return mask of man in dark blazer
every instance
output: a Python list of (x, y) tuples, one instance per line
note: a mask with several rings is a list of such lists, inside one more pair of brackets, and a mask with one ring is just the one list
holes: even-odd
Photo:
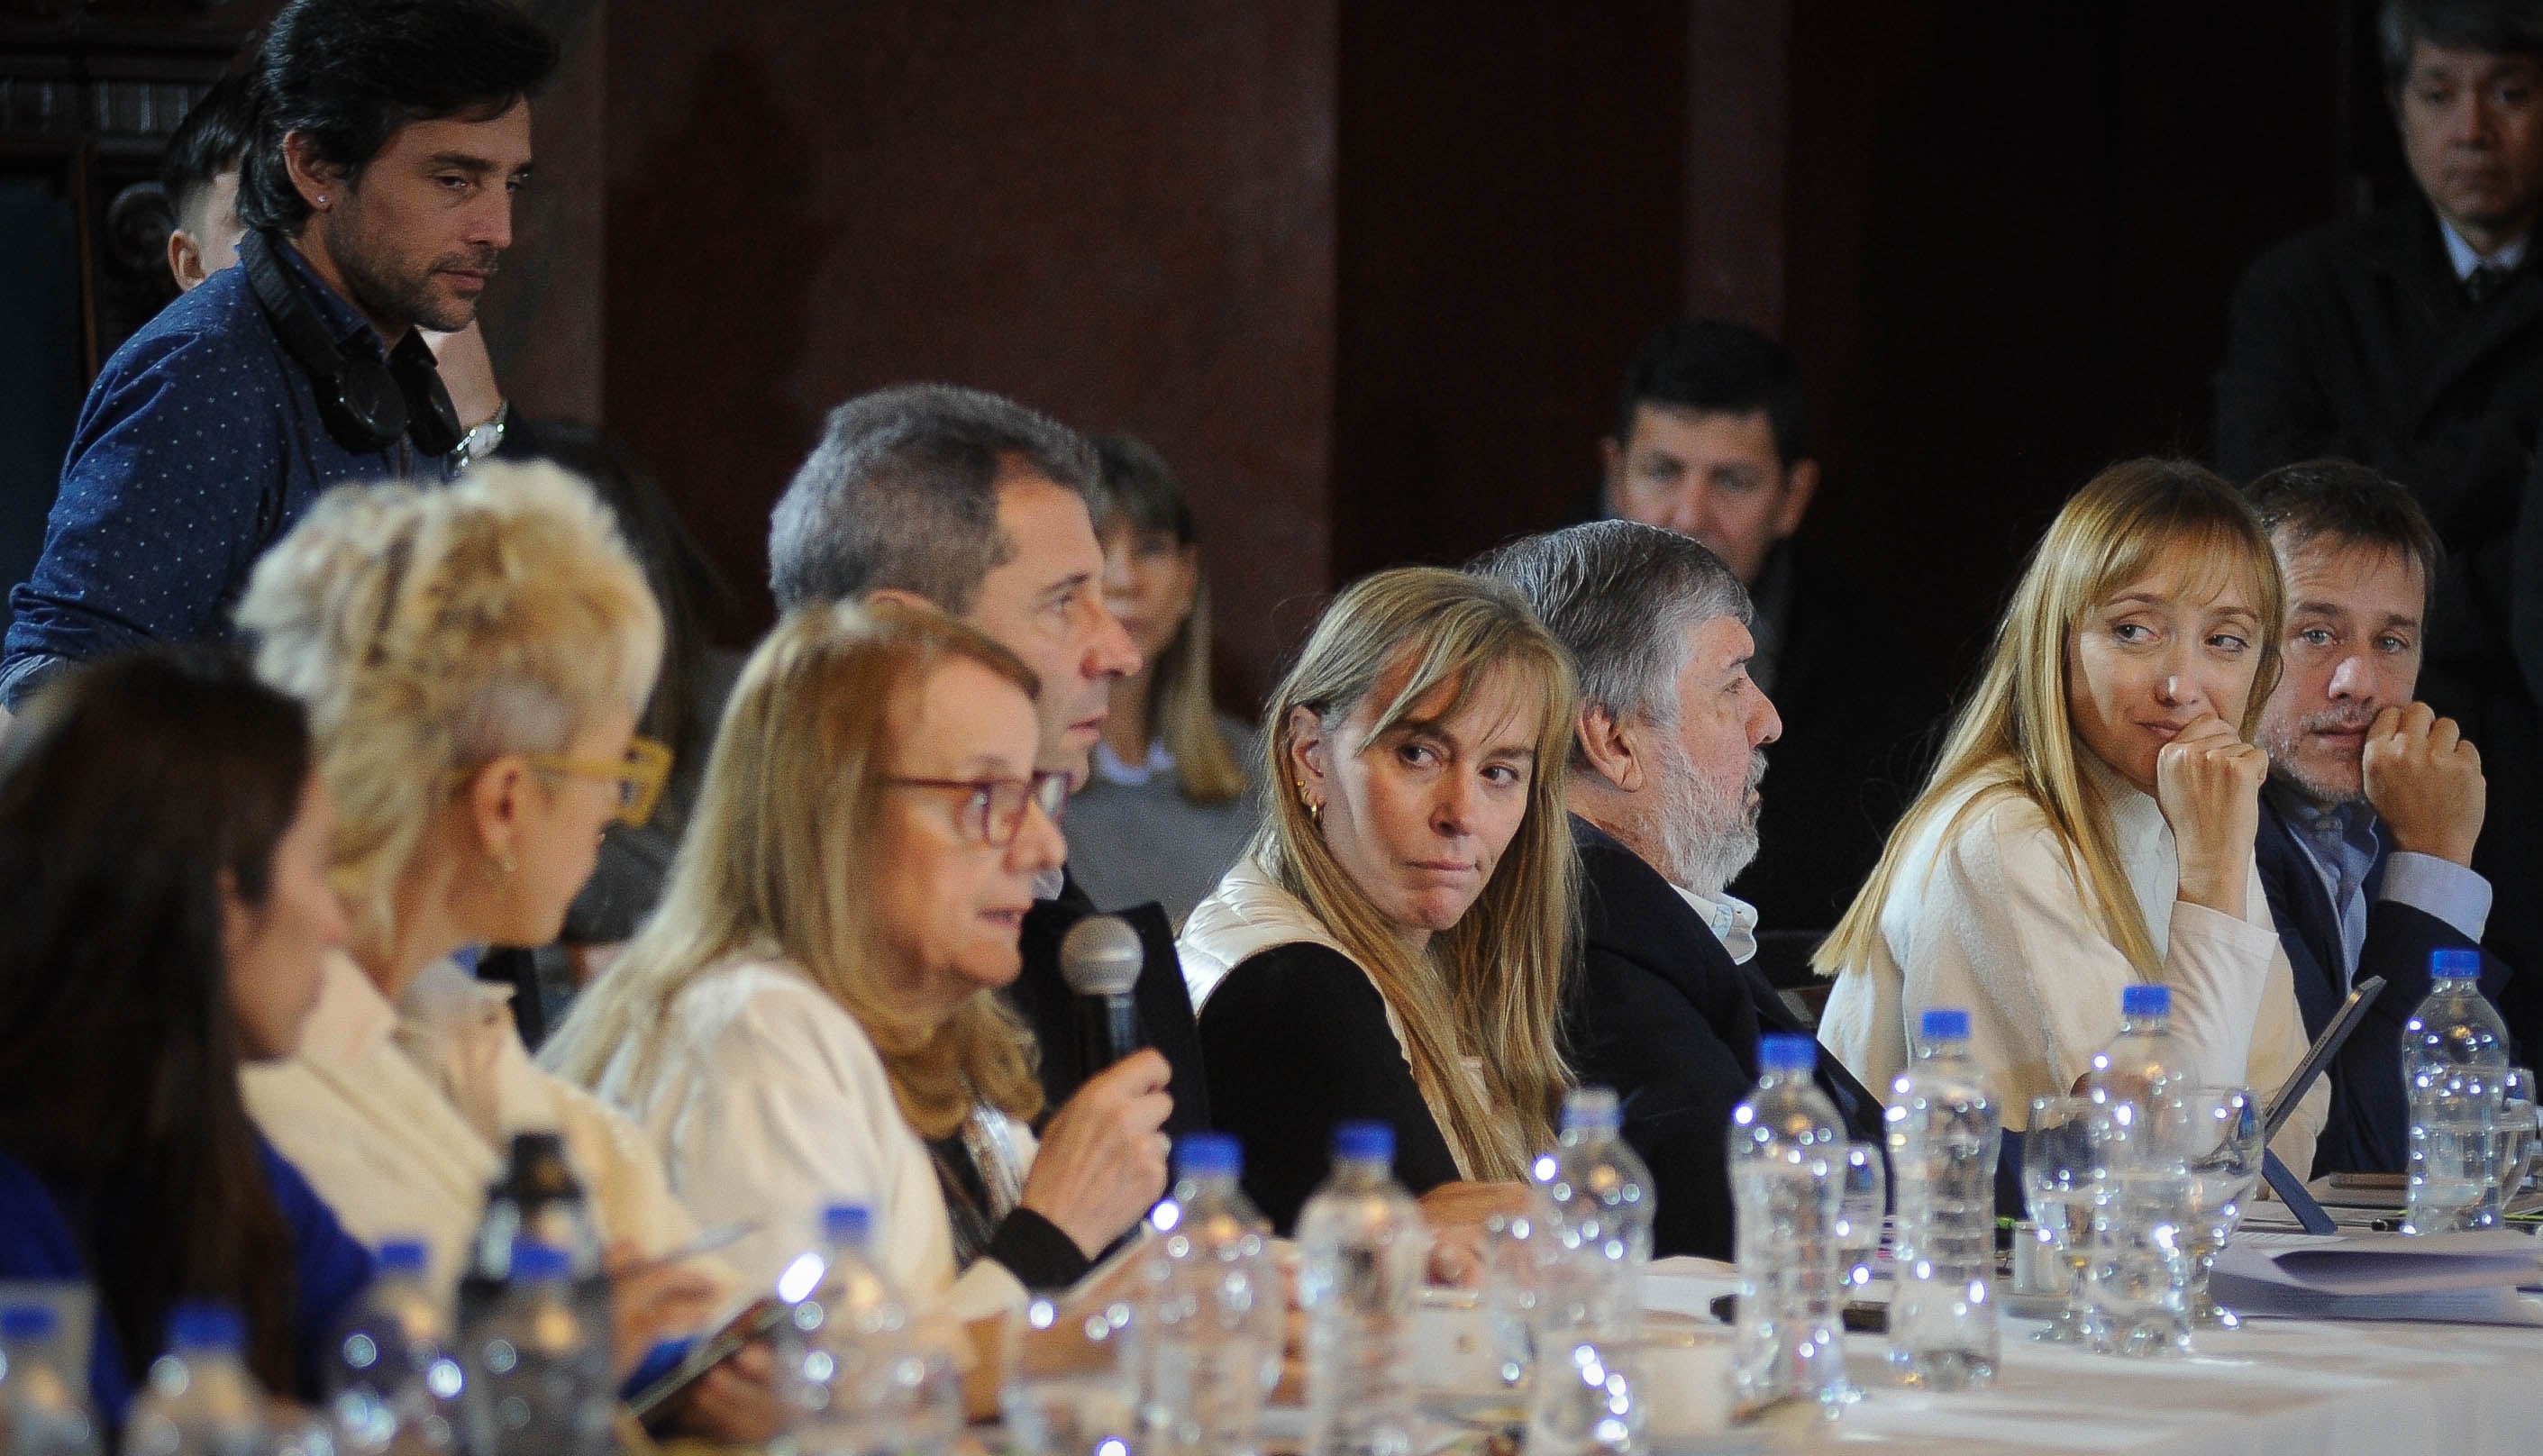
[(1808, 411), (1797, 360), (1780, 344), (1735, 323), (1698, 318), (1672, 323), (1650, 335), (1628, 364), (1611, 434), (1599, 442), (1602, 470), (1596, 516), (1632, 520), (1689, 535), (1722, 559), (1750, 595), (1751, 679), (1789, 713), (1790, 732), (1777, 746), (1778, 807), (1735, 889), (1778, 931), (1823, 930), (1834, 924), (1873, 866), (1915, 786), (1927, 728), (1947, 711), (1946, 654), (1911, 649), (1903, 620), (1870, 619), (1811, 563), (1795, 536), (1816, 497), (1821, 468), (1811, 452)]
[[(2253, 264), (2235, 294), (2229, 350), (2216, 382), (2219, 467), (2238, 481), (2297, 461), (2336, 456), (2368, 465), (2414, 492), (2449, 555), (2430, 591), (2422, 694), (2488, 749), (2490, 814), (2478, 865), (2496, 885), (2543, 885), (2543, 483), (2536, 478), (2536, 439), (2543, 421), (2543, 260), (2532, 245), (2543, 202), (2543, 7), (2530, 0), (2399, 0), (2384, 7), (2380, 39), (2386, 86), (2417, 191), (2372, 215), (2339, 222), (2281, 244)], [(2486, 943), (2515, 964), (2543, 958), (2543, 894), (2510, 894), (2491, 916)], [(2529, 976), (2510, 986), (2504, 1011), (2527, 1043), (2543, 1037), (2543, 982)]]
[[(770, 547), (773, 594), (781, 611), (825, 601), (891, 599), (930, 605), (954, 615), (1014, 651), (1039, 679), (1040, 767), (1083, 784), (1117, 678), (1138, 668), (1139, 655), (1103, 601), (1103, 562), (1086, 500), (1099, 469), (1092, 444), (1065, 426), (1001, 396), (928, 384), (884, 390), (852, 400), (831, 412), (824, 434), (773, 511)], [(1122, 913), (1140, 935), (1145, 954), (1134, 993), (1144, 1042), (1164, 1059), (1142, 1057), (1133, 1085), (1112, 1087), (1134, 1100), (1170, 1090), (1169, 1131), (1207, 1127), (1206, 1090), (1194, 1015), (1165, 914), (1152, 903)], [(1040, 887), (1021, 929), (1022, 971), (1005, 993), (1040, 1041), (1040, 1071), (1048, 1107), (1055, 1110), (1096, 1073), (1079, 1056), (1072, 996), (1058, 965), (1065, 931), (1098, 908), (1061, 872)]]
[[(2486, 811), (2482, 758), (2455, 724), (2414, 699), (2430, 577), (2442, 548), (2409, 492), (2359, 464), (2323, 460), (2280, 468), (2253, 483), (2250, 497), (2269, 528), (2288, 596), (2280, 677), (2265, 707), (2257, 738), (2272, 760), (2255, 845), (2257, 866), (2294, 974), (2294, 989), (2309, 1035), (2319, 1036), (2356, 980), (2379, 975), (2388, 983), (2330, 1069), (2331, 1104), (2314, 1162), (2317, 1171), (2400, 1172), (2407, 1165), (2409, 1116), (2399, 1055), (2404, 1024), (2430, 990), (2430, 953), (2477, 946), (2492, 904), (2492, 885), (2471, 868)], [(2508, 978), (2504, 964), (2485, 954), (2482, 986), (2495, 1001)]]
[[(1657, 1190), (1656, 1253), (1730, 1257), (1734, 1229), (1727, 1160), (1732, 1112), (1756, 1083), (1758, 1035), (1809, 1031), (1751, 965), (1757, 914), (1723, 888), (1756, 851), (1763, 749), (1782, 729), (1775, 708), (1749, 677), (1748, 597), (1736, 578), (1715, 555), (1685, 536), (1626, 521), (1600, 521), (1526, 539), (1490, 556), (1478, 568), (1516, 586), (1574, 655), (1583, 691), (1568, 781), (1581, 867), (1582, 967), (1567, 995), (1566, 1028), (1580, 1080), (1614, 1086), (1623, 1101), (1625, 1137), (1651, 1165)], [(1881, 1104), (1831, 1057), (1821, 1056), (1816, 1076), (1856, 1139), (1880, 1140)]]

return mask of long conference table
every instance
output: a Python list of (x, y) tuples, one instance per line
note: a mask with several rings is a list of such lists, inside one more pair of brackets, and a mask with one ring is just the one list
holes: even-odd
[[(1848, 1336), (1846, 1343), (1851, 1378), (1868, 1393), (1836, 1421), (1784, 1425), (1745, 1441), (1729, 1436), (1660, 1444), (1657, 1451), (1949, 1452), (1961, 1456), (2054, 1452), (2123, 1452), (2157, 1456), (2440, 1456), (2543, 1452), (2543, 1327), (2253, 1319), (2238, 1331), (2199, 1331), (2185, 1358), (2125, 1359), (2031, 1341), (2039, 1323), (2010, 1317), (2003, 1324), (2003, 1360), (1990, 1389), (1937, 1395), (1888, 1386), (1882, 1336)], [(1727, 1264), (1674, 1258), (1651, 1266), (1646, 1301), (1651, 1308), (1704, 1317), (1712, 1300), (1734, 1286)]]

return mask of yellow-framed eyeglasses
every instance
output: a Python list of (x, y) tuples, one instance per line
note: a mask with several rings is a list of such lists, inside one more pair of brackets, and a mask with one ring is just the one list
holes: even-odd
[(673, 759), (672, 751), (661, 742), (643, 736), (632, 737), (626, 758), (616, 762), (544, 754), (524, 756), (523, 761), (534, 770), (614, 782), (618, 790), (617, 820), (631, 826), (641, 826), (650, 818), (663, 791)]

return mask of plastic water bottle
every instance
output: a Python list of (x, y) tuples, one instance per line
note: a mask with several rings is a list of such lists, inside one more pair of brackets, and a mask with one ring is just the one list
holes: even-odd
[(1143, 1408), (1152, 1456), (1248, 1456), (1258, 1450), (1257, 1430), (1262, 1403), (1279, 1376), (1285, 1295), (1269, 1245), (1272, 1229), (1237, 1185), (1242, 1169), (1240, 1143), (1224, 1133), (1191, 1133), (1177, 1142), (1178, 1184), (1151, 1213), (1154, 1251), (1146, 1261), (1141, 1343), (1146, 1359)]
[(2431, 954), (2432, 989), (2406, 1024), (2400, 1048), (2411, 1120), (2406, 1233), (2435, 1233), (2498, 1227), (2501, 1214), (2499, 1125), (2508, 1054), (2504, 1024), (2479, 989), (2480, 957), (2476, 951), (2442, 950)]
[(2002, 1134), (1999, 1111), (1983, 1073), (1968, 1054), (1970, 1017), (1966, 1010), (1936, 1008), (1924, 1012), (1913, 1058), (1893, 1081), (1885, 1118), (1896, 1192), (1896, 1284), (1889, 1317), (1888, 1363), (1898, 1383), (1942, 1391), (1989, 1385), (2000, 1356), (2000, 1335), (1994, 1289), (1994, 1181)]
[(427, 1248), (420, 1241), (391, 1241), (379, 1249), (374, 1279), (338, 1335), (328, 1374), (330, 1413), (339, 1444), (347, 1452), (428, 1453), (458, 1451), (462, 1418), (459, 1402), (464, 1385), (462, 1366), (450, 1349), (442, 1307), (426, 1281)]
[(2171, 994), (2169, 986), (2149, 983), (2124, 986), (2121, 993), (2122, 1030), (2118, 1037), (2092, 1057), (2084, 1078), (2084, 1095), (2097, 1104), (2133, 1103), (2140, 1107), (2188, 1081), (2189, 1073), (2185, 1052), (2170, 1032)]
[(577, 1293), (572, 1256), (564, 1249), (524, 1240), (508, 1253), (509, 1276), (484, 1313), (462, 1323), (461, 1344), (465, 1358), (464, 1405), (468, 1447), (477, 1456), (598, 1456), (615, 1451), (614, 1420), (616, 1405), (608, 1324), (590, 1322)]
[(101, 1428), (86, 1401), (86, 1381), (70, 1373), (85, 1370), (85, 1362), (64, 1358), (56, 1311), (49, 1303), (35, 1302), (0, 1306), (0, 1450), (15, 1456), (96, 1456), (103, 1448)]
[(145, 1385), (133, 1403), (124, 1433), (123, 1456), (263, 1456), (270, 1439), (265, 1420), (265, 1399), (245, 1364), (245, 1324), (239, 1312), (226, 1304), (194, 1303), (178, 1305), (169, 1320), (169, 1349), (151, 1364)]
[(949, 1450), (963, 1424), (959, 1380), (947, 1356), (919, 1339), (910, 1305), (873, 1259), (874, 1220), (866, 1205), (841, 1203), (822, 1209), (819, 1247), (791, 1264), (779, 1281), (779, 1297), (793, 1300), (792, 1313), (776, 1341), (781, 1393), (796, 1417), (795, 1449), (803, 1456), (862, 1456), (866, 1453), (925, 1453)]
[(1303, 1207), (1296, 1229), (1301, 1253), (1299, 1295), (1307, 1323), (1308, 1456), (1408, 1456), (1414, 1448), (1416, 1417), (1413, 1382), (1415, 1319), (1427, 1262), (1429, 1233), (1419, 1207), (1391, 1175), (1394, 1131), (1384, 1123), (1352, 1121), (1336, 1126), (1332, 1174)]
[(511, 1276), (510, 1263), (517, 1248), (534, 1245), (566, 1253), (584, 1320), (595, 1328), (609, 1329), (610, 1302), (600, 1241), (582, 1186), (571, 1166), (561, 1135), (552, 1131), (515, 1134), (506, 1171), (489, 1189), (485, 1210), (470, 1246), (469, 1263), (460, 1279), (456, 1304), (461, 1327), (485, 1316), (502, 1296)]
[(2184, 1222), (2190, 1208), (2190, 1179), (2184, 1154), (2160, 1129), (2180, 1106), (2177, 1096), (2193, 1082), (2186, 1051), (2170, 1032), (2171, 988), (2158, 984), (2132, 984), (2121, 989), (2122, 1033), (2090, 1060), (2083, 1092), (2096, 1106), (2092, 1127), (2096, 1171), (2089, 1229), (2091, 1261), (2087, 1267), (2088, 1333), (2096, 1348), (2145, 1355), (2189, 1347), (2191, 1267)]
[(1818, 1050), (1811, 1037), (1762, 1035), (1758, 1042), (1759, 1083), (1734, 1113), (1728, 1162), (1735, 1215), (1734, 1251), (1738, 1277), (1734, 1378), (1734, 1404), (1747, 1411), (1792, 1398), (1814, 1402), (1830, 1417), (1839, 1413), (1850, 1392), (1842, 1348), (1840, 1264), (1836, 1229), (1843, 1192), (1839, 1170), (1847, 1138), (1838, 1112), (1811, 1080)]
[(1641, 1449), (1645, 1411), (1635, 1350), (1642, 1327), (1642, 1281), (1651, 1254), (1654, 1192), (1649, 1169), (1620, 1135), (1621, 1113), (1614, 1092), (1593, 1086), (1574, 1091), (1564, 1104), (1558, 1147), (1534, 1160), (1529, 1169), (1541, 1237), (1534, 1241), (1539, 1260), (1535, 1328), (1536, 1371), (1525, 1449), (1540, 1456)]

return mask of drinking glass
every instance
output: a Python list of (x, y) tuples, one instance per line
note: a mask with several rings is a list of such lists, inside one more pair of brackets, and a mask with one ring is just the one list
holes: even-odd
[(2520, 1193), (2537, 1161), (2538, 1137), (2543, 1137), (2543, 1111), (2537, 1110), (2535, 1073), (2529, 1069), (2511, 1066), (2504, 1076), (2499, 1157), (2502, 1210), (2505, 1213), (2507, 1203)]
[(1877, 1253), (1882, 1245), (1888, 1205), (1887, 1178), (1882, 1147), (1873, 1142), (1849, 1142), (1838, 1170), (1841, 1187), (1841, 1201), (1835, 1233), (1839, 1254), (1840, 1279), (1850, 1295), (1874, 1282)]
[(2159, 1356), (2188, 1352), (2190, 1335), (2188, 1231), (2191, 1177), (2184, 1148), (2190, 1104), (2179, 1096), (2159, 1094), (2097, 1104), (2087, 1117), (2087, 1137), (2094, 1165), (2091, 1221), (2091, 1260), (2087, 1270), (2097, 1350), (2130, 1356)]
[(2092, 1262), (2091, 1226), (2095, 1170), (2088, 1130), (2095, 1104), (2086, 1098), (2043, 1096), (2031, 1099), (2028, 1127), (2020, 1133), (2019, 1153), (2028, 1208), (2035, 1224), (2047, 1239), (2065, 1270), (2066, 1307), (2031, 1339), (2044, 1342), (2094, 1343), (2086, 1273)]
[(2189, 1176), (2185, 1233), (2191, 1271), (2187, 1300), (2191, 1322), (2196, 1328), (2239, 1328), (2239, 1317), (2215, 1303), (2208, 1291), (2213, 1263), (2234, 1231), (2262, 1172), (2264, 1148), (2260, 1100), (2250, 1090), (2192, 1087), (2180, 1092), (2180, 1115), (2166, 1122), (2165, 1130), (2176, 1142)]
[(1129, 1349), (1132, 1320), (1126, 1300), (1089, 1308), (1038, 1297), (1008, 1326), (1006, 1374), (1000, 1393), (1001, 1412), (1014, 1448), (1024, 1456), (1127, 1456), (1138, 1444), (1138, 1390)]

